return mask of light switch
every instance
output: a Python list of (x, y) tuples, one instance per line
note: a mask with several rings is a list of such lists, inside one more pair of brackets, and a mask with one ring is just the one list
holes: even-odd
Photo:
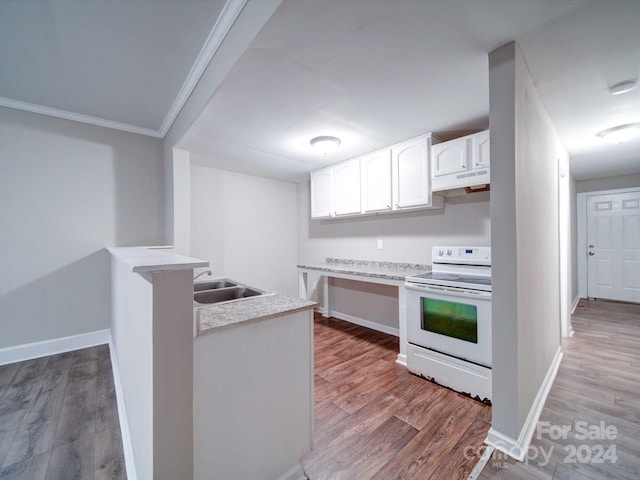
[(382, 239), (378, 239), (377, 242), (377, 248), (379, 249), (383, 249), (383, 241)]

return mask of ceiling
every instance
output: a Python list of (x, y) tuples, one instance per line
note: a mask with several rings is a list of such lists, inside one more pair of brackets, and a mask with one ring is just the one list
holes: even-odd
[(162, 138), (169, 128), (209, 60), (205, 46), (212, 42), (209, 36), (225, 5), (225, 0), (156, 1), (152, 0), (118, 1), (36, 0), (1, 0), (0, 5), (0, 105), (27, 110)]
[[(640, 67), (640, 0), (284, 0), (213, 94), (178, 146), (190, 150), (194, 162), (219, 168), (289, 181), (303, 181), (311, 170), (431, 131), (447, 137), (489, 127), (488, 52), (514, 39), (520, 45), (543, 102), (571, 158), (572, 173), (579, 180), (640, 172), (640, 138), (623, 145), (607, 145), (594, 135), (599, 131), (623, 123), (640, 122), (640, 88), (615, 98), (606, 92), (609, 87), (624, 80), (639, 79)], [(0, 104), (159, 137), (165, 134), (206, 66), (216, 67), (215, 49), (244, 4), (244, 0), (222, 0), (94, 2), (5, 0), (0, 3)], [(337, 153), (325, 157), (312, 151), (308, 140), (317, 135), (336, 135), (343, 141)]]

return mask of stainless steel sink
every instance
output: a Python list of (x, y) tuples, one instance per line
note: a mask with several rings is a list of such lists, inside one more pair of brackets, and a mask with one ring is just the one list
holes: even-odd
[(194, 292), (198, 292), (208, 290), (213, 290), (230, 287), (235, 287), (239, 285), (227, 279), (217, 279), (210, 281), (202, 282), (198, 282), (194, 283)]
[(250, 287), (228, 279), (216, 279), (211, 281), (194, 283), (194, 305), (199, 306), (232, 302), (238, 301), (255, 297), (273, 295), (273, 293), (268, 293), (260, 289)]

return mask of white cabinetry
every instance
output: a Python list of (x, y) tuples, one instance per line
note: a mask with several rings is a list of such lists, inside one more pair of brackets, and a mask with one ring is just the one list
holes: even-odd
[(437, 196), (432, 198), (431, 191), (430, 160), (430, 135), (426, 135), (344, 162), (311, 173), (311, 218), (324, 218), (360, 214), (371, 214), (419, 208), (443, 208), (444, 204), (443, 197)]
[(481, 132), (472, 136), (472, 168), (477, 169), (491, 166), (490, 165), (490, 135), (488, 129), (487, 131)]
[(432, 157), (433, 177), (435, 178), (467, 171), (470, 152), (470, 146), (471, 140), (468, 136), (462, 138), (456, 139), (432, 146)]
[(333, 198), (333, 169), (331, 167), (315, 171), (311, 173), (311, 214), (312, 218), (320, 218), (331, 217), (334, 211)]
[(431, 202), (431, 194), (429, 172), (429, 138), (425, 136), (401, 144), (392, 148), (393, 186), (393, 205), (395, 209), (411, 208), (421, 206), (429, 206)]
[(432, 165), (432, 190), (437, 191), (488, 184), (490, 183), (490, 135), (488, 130), (434, 145), (431, 149)]
[(362, 208), (364, 213), (387, 211), (392, 210), (392, 166), (391, 149), (386, 149), (363, 156), (360, 160), (361, 170)]
[(338, 164), (333, 167), (333, 180), (334, 212), (335, 216), (358, 214), (361, 212), (360, 163), (359, 159), (355, 159)]

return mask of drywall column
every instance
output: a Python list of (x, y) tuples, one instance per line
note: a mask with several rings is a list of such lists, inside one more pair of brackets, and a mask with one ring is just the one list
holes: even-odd
[(153, 285), (153, 451), (153, 462), (154, 480), (193, 479), (193, 269), (173, 271), (161, 271), (152, 273)]
[(173, 243), (176, 253), (184, 255), (190, 255), (190, 223), (191, 215), (190, 211), (191, 203), (190, 180), (190, 152), (174, 148), (173, 153), (173, 234), (174, 238)]
[(511, 43), (489, 54), (491, 155), (492, 168), (490, 209), (492, 248), (492, 334), (493, 354), (492, 429), (512, 438), (517, 438), (520, 430), (517, 420), (518, 393), (517, 388), (518, 367), (517, 358), (517, 265), (516, 178), (516, 157), (515, 58), (515, 44)]
[(560, 289), (559, 176), (558, 160), (566, 158), (567, 154), (539, 97), (523, 57), (516, 44), (512, 42), (490, 53), (490, 117), (492, 168), (491, 223), (493, 279), (493, 403), (492, 426), (488, 439), (489, 443), (519, 459), (524, 459), (538, 418), (562, 356), (560, 346)]

